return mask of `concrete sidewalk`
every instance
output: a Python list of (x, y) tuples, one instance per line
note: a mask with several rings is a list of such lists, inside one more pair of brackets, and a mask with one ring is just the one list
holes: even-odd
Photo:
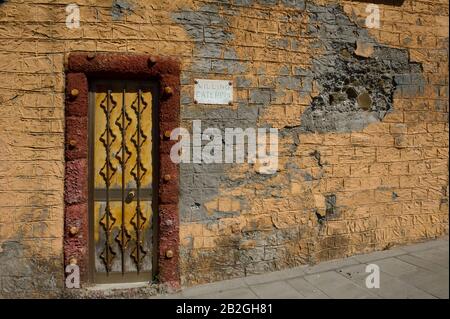
[[(441, 239), (418, 244), (399, 247), (388, 250), (336, 260), (324, 262), (314, 266), (303, 266), (281, 271), (218, 282), (210, 284), (197, 286), (185, 289), (180, 293), (169, 295), (161, 295), (153, 298), (215, 298), (219, 299), (262, 298), (284, 298), (288, 299), (321, 298), (415, 298), (449, 298), (449, 242), (448, 237)], [(375, 264), (379, 266), (380, 272), (380, 288), (367, 289), (365, 282), (368, 275), (365, 271), (367, 264)]]

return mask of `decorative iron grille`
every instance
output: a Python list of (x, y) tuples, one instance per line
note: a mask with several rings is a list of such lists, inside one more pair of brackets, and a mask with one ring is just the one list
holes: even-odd
[(123, 277), (130, 274), (138, 278), (141, 273), (151, 273), (152, 268), (153, 236), (153, 213), (155, 205), (153, 180), (158, 180), (152, 176), (154, 171), (153, 140), (153, 101), (154, 91), (150, 85), (146, 86), (139, 82), (126, 82), (126, 86), (119, 82), (98, 82), (93, 85), (91, 96), (92, 113), (91, 120), (92, 135), (91, 144), (93, 157), (91, 163), (91, 171), (93, 191), (92, 211), (93, 225), (92, 233), (94, 245), (94, 267), (96, 275), (117, 278), (119, 274)]

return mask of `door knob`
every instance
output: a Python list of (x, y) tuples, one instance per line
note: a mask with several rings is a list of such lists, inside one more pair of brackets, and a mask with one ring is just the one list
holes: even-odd
[(126, 204), (127, 203), (131, 203), (132, 201), (135, 197), (135, 192), (133, 191), (129, 191), (125, 199)]

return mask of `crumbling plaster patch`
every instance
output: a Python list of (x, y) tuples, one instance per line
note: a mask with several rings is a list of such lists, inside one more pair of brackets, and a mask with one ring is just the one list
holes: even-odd
[[(324, 192), (321, 178), (327, 175), (327, 168), (318, 158), (319, 152), (309, 154), (317, 163), (314, 171), (299, 168), (298, 148), (305, 133), (344, 133), (363, 130), (367, 125), (381, 121), (393, 107), (394, 94), (401, 85), (416, 85), (411, 94), (419, 93), (424, 84), (420, 64), (409, 62), (408, 50), (393, 48), (380, 44), (368, 34), (367, 30), (359, 27), (349, 19), (339, 5), (319, 5), (304, 1), (282, 1), (282, 6), (297, 9), (280, 18), (292, 29), (286, 28), (284, 38), (268, 36), (267, 43), (273, 50), (296, 49), (302, 63), (282, 66), (275, 73), (262, 63), (254, 62), (234, 42), (242, 35), (234, 28), (236, 19), (250, 14), (246, 10), (255, 5), (264, 6), (274, 5), (273, 1), (238, 1), (234, 7), (227, 4), (208, 4), (194, 10), (181, 10), (172, 14), (173, 19), (182, 26), (195, 42), (192, 65), (182, 76), (185, 85), (190, 85), (196, 75), (213, 74), (217, 77), (234, 78), (237, 91), (248, 91), (248, 96), (239, 94), (233, 107), (194, 106), (189, 94), (182, 95), (182, 120), (188, 123), (190, 119), (202, 119), (202, 127), (249, 127), (264, 126), (280, 128), (280, 171), (274, 176), (259, 175), (250, 165), (215, 165), (181, 164), (181, 182), (180, 208), (182, 222), (200, 224), (200, 232), (218, 235), (209, 243), (195, 243), (200, 239), (190, 235), (186, 237), (181, 252), (185, 267), (200, 269), (198, 273), (184, 271), (184, 281), (191, 283), (222, 279), (283, 268), (287, 266), (345, 255), (349, 239), (342, 235), (335, 235), (332, 242), (319, 240), (326, 229), (322, 227), (326, 220), (336, 218), (346, 207), (338, 208), (339, 199), (333, 194), (317, 195)], [(284, 120), (284, 124), (272, 120), (271, 114), (278, 111), (277, 104), (295, 104), (297, 119)], [(220, 209), (222, 201), (230, 201), (239, 202), (237, 210), (225, 211)], [(307, 60), (304, 50), (315, 52), (311, 61)], [(286, 208), (292, 210), (279, 219), (280, 211)], [(326, 247), (344, 247), (340, 250), (331, 252)], [(257, 11), (251, 14), (264, 16), (267, 11)], [(230, 232), (223, 225), (233, 225)], [(303, 43), (294, 37), (301, 34)]]

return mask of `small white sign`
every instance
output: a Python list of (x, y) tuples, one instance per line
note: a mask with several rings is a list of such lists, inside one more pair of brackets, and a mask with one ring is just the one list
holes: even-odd
[(194, 89), (194, 102), (201, 104), (231, 104), (233, 101), (233, 86), (231, 81), (225, 80), (216, 80), (200, 79), (196, 79)]

